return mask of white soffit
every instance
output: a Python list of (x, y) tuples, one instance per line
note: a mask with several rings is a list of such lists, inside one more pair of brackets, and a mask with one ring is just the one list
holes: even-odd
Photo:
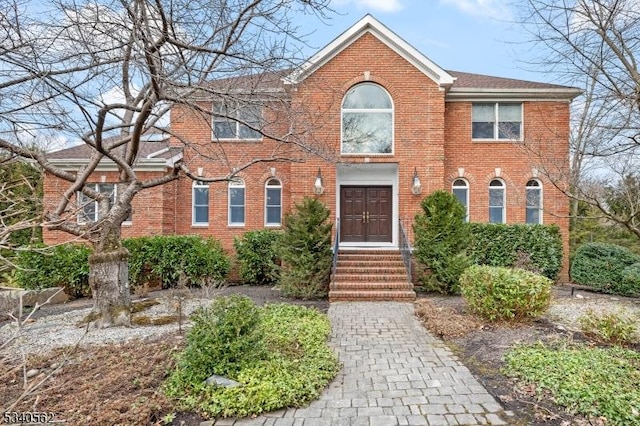
[(332, 59), (363, 35), (369, 33), (375, 36), (394, 51), (443, 88), (448, 88), (454, 83), (455, 78), (424, 55), (368, 13), (367, 15), (331, 42), (284, 79), (285, 84), (297, 84), (301, 82), (314, 72)]

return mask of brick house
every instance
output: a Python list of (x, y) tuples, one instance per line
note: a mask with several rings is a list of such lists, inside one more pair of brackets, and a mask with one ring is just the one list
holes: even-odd
[[(196, 234), (215, 237), (231, 250), (234, 237), (249, 230), (280, 227), (283, 215), (305, 196), (316, 196), (332, 210), (331, 221), (340, 220), (340, 247), (397, 250), (399, 243), (401, 222), (410, 233), (411, 222), (424, 196), (437, 189), (451, 190), (466, 207), (469, 221), (511, 223), (558, 223), (568, 253), (568, 200), (546, 177), (532, 157), (553, 159), (555, 164), (568, 168), (569, 105), (581, 91), (569, 87), (451, 71), (441, 68), (368, 14), (297, 69), (262, 77), (256, 84), (247, 80), (232, 81), (237, 85), (248, 84), (264, 93), (277, 93), (278, 102), (288, 105), (287, 113), (273, 109), (239, 108), (236, 112), (245, 123), (265, 123), (265, 134), (284, 134), (292, 128), (306, 126), (309, 145), (322, 146), (321, 155), (293, 147), (298, 162), (261, 162), (241, 171), (231, 183), (206, 184), (186, 178), (140, 193), (134, 201), (132, 219), (123, 226), (123, 237), (157, 234)], [(188, 162), (193, 173), (203, 177), (225, 174), (235, 164), (289, 147), (238, 123), (216, 115), (219, 107), (207, 99), (198, 99), (200, 106), (212, 110), (212, 116), (204, 118), (177, 107), (171, 113), (171, 133), (193, 144), (181, 150), (177, 137), (145, 142), (137, 166), (141, 173), (161, 174), (178, 161)], [(76, 168), (88, 155), (84, 147), (75, 147), (53, 153), (49, 157), (55, 164)], [(114, 164), (100, 165), (93, 180), (98, 188), (109, 190), (117, 179)], [(64, 188), (58, 179), (48, 175), (45, 181), (45, 202), (58, 196)], [(45, 242), (52, 243), (68, 238), (63, 233), (44, 231)], [(293, 110), (306, 112), (308, 121), (290, 115)], [(533, 157), (529, 141), (538, 141)], [(87, 216), (98, 214), (89, 207)]]

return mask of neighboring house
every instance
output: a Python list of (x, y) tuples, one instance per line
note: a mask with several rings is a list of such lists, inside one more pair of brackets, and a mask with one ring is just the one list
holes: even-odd
[[(265, 97), (264, 104), (286, 104), (288, 110), (239, 106), (234, 111), (248, 126), (215, 115), (229, 115), (232, 107), (213, 104), (209, 98), (198, 99), (201, 107), (211, 108), (212, 116), (206, 119), (178, 107), (171, 113), (171, 132), (195, 144), (181, 150), (178, 138), (144, 143), (137, 168), (147, 174), (161, 173), (178, 161), (187, 161), (192, 172), (204, 177), (225, 175), (233, 165), (251, 158), (265, 157), (288, 147), (300, 161), (258, 163), (240, 172), (233, 182), (206, 184), (185, 178), (139, 194), (134, 201), (131, 221), (124, 225), (123, 236), (162, 234), (196, 234), (218, 238), (230, 250), (234, 238), (249, 230), (281, 227), (283, 215), (305, 196), (317, 197), (332, 210), (331, 221), (340, 218), (340, 247), (398, 248), (400, 221), (409, 228), (424, 196), (437, 189), (451, 190), (466, 207), (469, 221), (507, 223), (556, 223), (560, 227), (568, 254), (568, 201), (531, 158), (548, 158), (561, 170), (568, 167), (569, 111), (570, 101), (580, 93), (576, 88), (444, 70), (368, 14), (295, 71), (263, 77), (257, 86)], [(321, 156), (270, 139), (251, 129), (263, 125), (267, 133), (283, 135), (306, 127), (306, 142), (317, 147)], [(87, 158), (86, 147), (76, 147), (50, 154), (51, 161), (74, 168)], [(96, 187), (109, 192), (117, 178), (113, 164), (104, 163), (95, 174)], [(48, 175), (45, 182), (45, 198), (55, 199), (61, 192), (60, 182)], [(69, 238), (58, 232), (45, 231), (44, 240), (50, 243)], [(88, 206), (85, 210), (90, 221), (98, 214)], [(231, 80), (241, 92), (243, 79)]]

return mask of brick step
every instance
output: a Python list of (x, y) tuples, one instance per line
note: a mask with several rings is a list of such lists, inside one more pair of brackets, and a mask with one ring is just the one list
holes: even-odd
[(406, 281), (375, 281), (341, 282), (331, 282), (331, 290), (374, 290), (411, 290), (410, 284)]
[(402, 261), (402, 257), (398, 254), (394, 255), (367, 255), (361, 254), (363, 255), (357, 254), (339, 254), (338, 257), (339, 260), (350, 261)]
[(341, 274), (363, 274), (367, 275), (374, 274), (372, 275), (389, 274), (405, 274), (405, 270), (404, 265), (400, 266), (375, 265), (367, 266), (353, 266), (339, 265), (337, 268), (337, 272)]
[(399, 270), (405, 270), (404, 263), (400, 262), (350, 262), (352, 261), (347, 262), (337, 261), (337, 270), (351, 268), (367, 269), (392, 268)]
[(367, 256), (372, 255), (399, 255), (400, 251), (397, 249), (389, 249), (387, 250), (384, 249), (380, 250), (339, 250), (338, 255), (365, 255)]
[(415, 300), (416, 296), (415, 291), (400, 291), (398, 290), (394, 291), (364, 290), (359, 290), (355, 291), (349, 290), (334, 290), (329, 292), (329, 302), (348, 301), (389, 301), (410, 302)]
[(334, 281), (339, 282), (356, 282), (365, 280), (366, 281), (407, 281), (407, 276), (405, 273), (387, 274), (382, 275), (368, 274), (350, 274), (342, 273), (339, 269), (334, 276)]

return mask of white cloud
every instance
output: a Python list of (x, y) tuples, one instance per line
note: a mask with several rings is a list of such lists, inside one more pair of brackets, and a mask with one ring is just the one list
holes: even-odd
[(338, 6), (350, 5), (351, 4), (355, 6), (360, 9), (366, 9), (371, 11), (388, 12), (396, 12), (402, 10), (404, 7), (401, 0), (334, 0), (333, 3)]
[(465, 13), (476, 16), (502, 20), (510, 20), (512, 17), (508, 4), (503, 0), (440, 0), (441, 3), (447, 5), (451, 5)]

